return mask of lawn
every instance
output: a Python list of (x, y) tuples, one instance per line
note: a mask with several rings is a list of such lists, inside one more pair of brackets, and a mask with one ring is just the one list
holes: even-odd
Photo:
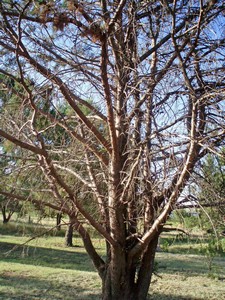
[[(9, 300), (15, 299), (28, 300), (36, 299), (45, 300), (56, 300), (60, 299), (67, 300), (96, 300), (100, 299), (101, 287), (101, 282), (90, 260), (86, 254), (79, 237), (75, 239), (75, 247), (69, 248), (64, 247), (64, 242), (62, 234), (54, 235), (47, 235), (34, 240), (22, 246), (16, 247), (14, 245), (20, 245), (27, 241), (32, 231), (31, 227), (23, 231), (17, 226), (15, 229), (13, 223), (5, 226), (0, 225), (0, 299)], [(163, 299), (161, 300), (204, 299), (217, 300), (224, 299), (225, 291), (224, 278), (225, 280), (225, 257), (223, 253), (209, 255), (204, 249), (205, 245), (194, 238), (191, 240), (177, 240), (174, 235), (163, 235), (161, 243), (163, 251), (157, 253), (156, 258), (156, 273), (153, 277), (149, 299), (156, 300)], [(104, 244), (101, 239), (95, 238), (94, 242), (100, 254), (104, 255)], [(44, 229), (39, 227), (39, 231)], [(35, 225), (32, 227), (38, 229)]]

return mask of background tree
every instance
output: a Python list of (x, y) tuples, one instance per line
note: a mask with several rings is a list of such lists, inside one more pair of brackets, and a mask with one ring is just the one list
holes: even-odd
[[(146, 299), (150, 283), (158, 238), (170, 214), (175, 208), (191, 177), (197, 162), (209, 152), (216, 152), (224, 141), (225, 132), (224, 111), (224, 6), (223, 1), (196, 1), (194, 7), (190, 1), (107, 1), (1, 1), (0, 6), (0, 39), (1, 65), (0, 72), (18, 84), (23, 90), (17, 109), (10, 115), (5, 111), (2, 117), (0, 136), (14, 144), (17, 150), (27, 154), (24, 161), (27, 168), (32, 159), (36, 178), (26, 178), (31, 183), (37, 180), (43, 197), (31, 188), (25, 193), (22, 183), (12, 192), (6, 187), (1, 189), (1, 194), (55, 209), (68, 215), (74, 227), (83, 239), (84, 245), (102, 280), (102, 293), (105, 300)], [(84, 219), (106, 240), (107, 250), (105, 261), (97, 252), (93, 245), (87, 228), (82, 225)], [(60, 112), (61, 104), (70, 106), (70, 111)], [(86, 115), (81, 106), (87, 108), (90, 113)], [(75, 147), (68, 147), (68, 138)], [(61, 132), (56, 137), (53, 133)], [(9, 63), (9, 57), (14, 63)]]
[[(46, 197), (47, 188), (45, 189), (42, 181), (38, 182), (36, 178), (41, 178), (40, 172), (37, 169), (33, 158), (29, 158), (29, 153), (16, 149), (12, 143), (6, 140), (2, 142), (1, 164), (2, 174), (2, 186), (6, 181), (8, 187), (11, 191), (15, 189), (15, 181), (18, 189), (23, 189), (28, 196), (30, 190), (34, 191), (40, 201), (32, 206), (38, 216), (39, 219), (42, 219), (49, 215), (49, 209), (47, 210), (40, 199), (42, 197)], [(14, 115), (19, 110), (20, 102), (24, 100), (26, 96), (25, 91), (17, 81), (2, 74), (1, 73), (0, 84), (1, 89), (0, 92), (2, 102), (1, 105), (1, 112), (3, 117), (1, 121), (3, 125), (7, 122), (9, 128), (14, 120)], [(3, 219), (4, 224), (8, 222), (12, 216), (14, 212), (19, 212), (22, 206), (17, 200), (12, 197), (3, 196), (1, 203)], [(62, 140), (64, 140), (64, 145), (68, 147), (71, 141), (64, 129), (55, 125), (52, 131), (51, 128), (46, 136), (46, 143), (50, 144), (54, 142), (54, 146), (62, 146)], [(37, 96), (40, 106), (44, 112), (49, 112), (53, 118), (55, 113), (55, 112), (51, 104), (52, 90), (51, 86), (45, 84)], [(73, 234), (73, 223), (69, 221), (65, 235), (65, 246), (72, 246)], [(64, 103), (60, 103), (57, 108), (61, 115), (69, 115), (71, 112), (70, 107)], [(45, 117), (39, 117), (36, 128), (41, 130), (44, 126), (51, 126), (51, 123)], [(24, 110), (24, 114), (28, 117), (30, 112), (30, 108)], [(34, 84), (28, 79), (26, 81), (29, 86)], [(27, 210), (24, 203), (23, 208), (23, 213)], [(89, 110), (82, 108), (87, 115)], [(62, 215), (61, 210), (57, 214), (57, 216)], [(31, 212), (31, 207), (27, 209)], [(28, 160), (29, 164), (24, 163)]]
[(198, 165), (195, 169), (194, 175), (191, 180), (188, 188), (182, 199), (178, 202), (176, 217), (181, 221), (187, 223), (188, 221), (190, 227), (196, 226), (210, 233), (215, 233), (218, 237), (224, 229), (225, 198), (224, 188), (225, 186), (224, 151), (223, 147), (218, 154), (212, 153), (208, 154)]
[[(198, 192), (196, 196), (197, 199), (201, 199), (200, 204), (205, 207), (206, 213), (202, 212), (202, 223), (204, 224), (204, 228), (213, 233), (212, 223), (215, 231), (216, 230), (218, 234), (225, 230), (224, 216), (225, 214), (225, 166), (223, 158), (211, 154), (207, 158), (202, 164), (201, 173), (198, 177)], [(223, 149), (222, 155), (224, 151)]]
[(9, 222), (12, 216), (15, 212), (21, 211), (21, 205), (19, 205), (18, 201), (15, 201), (15, 199), (11, 199), (1, 195), (0, 198), (0, 205), (2, 216), (2, 222), (5, 224)]

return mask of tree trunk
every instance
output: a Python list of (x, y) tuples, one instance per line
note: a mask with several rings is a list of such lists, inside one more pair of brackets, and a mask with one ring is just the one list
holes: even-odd
[(154, 269), (155, 254), (157, 249), (158, 240), (158, 236), (152, 240), (143, 256), (140, 268), (138, 275), (137, 286), (137, 297), (136, 299), (140, 300), (144, 299), (143, 300), (147, 298), (148, 291), (151, 283), (152, 276)]
[(155, 256), (157, 245), (158, 237), (156, 237), (149, 245), (141, 259), (139, 259), (138, 263), (134, 261), (131, 266), (128, 266), (126, 255), (125, 260), (123, 255), (115, 252), (115, 256), (113, 260), (113, 254), (111, 260), (106, 270), (102, 280), (102, 300), (143, 300), (147, 299), (148, 292), (150, 285), (152, 276), (154, 269), (154, 264)]
[(4, 215), (3, 216), (3, 224), (7, 224), (9, 222), (10, 218), (9, 218)]
[(70, 222), (67, 227), (67, 229), (65, 235), (65, 246), (70, 247), (74, 246), (73, 245), (73, 225), (74, 225), (70, 217)]
[(6, 208), (4, 205), (1, 210), (2, 212), (3, 220), (3, 224), (7, 224), (11, 218), (13, 214), (13, 212), (8, 213), (8, 217), (6, 212)]
[(56, 218), (56, 222), (57, 230), (61, 230), (61, 225), (62, 213), (57, 213)]

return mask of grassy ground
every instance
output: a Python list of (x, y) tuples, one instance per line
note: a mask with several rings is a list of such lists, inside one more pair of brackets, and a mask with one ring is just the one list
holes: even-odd
[[(80, 239), (76, 238), (75, 243), (76, 247), (70, 248), (64, 248), (62, 234), (42, 237), (32, 241), (27, 245), (15, 248), (11, 251), (15, 245), (24, 243), (35, 228), (35, 233), (39, 233), (45, 229), (34, 225), (24, 226), (23, 224), (15, 225), (12, 223), (5, 226), (0, 225), (0, 299), (9, 300), (15, 299), (26, 300), (38, 299), (45, 300), (96, 300), (100, 299), (101, 283), (82, 245)], [(154, 275), (153, 279), (149, 299), (160, 300), (172, 300), (193, 299), (198, 300), (202, 299), (219, 300), (224, 299), (225, 291), (224, 278), (225, 280), (225, 257), (223, 253), (219, 254), (207, 252), (206, 244), (200, 241), (197, 237), (193, 237), (193, 240), (177, 239), (176, 236), (166, 234), (161, 241), (161, 246), (164, 251), (157, 253), (156, 260), (156, 267), (158, 276)], [(95, 243), (98, 250), (103, 256), (104, 253), (104, 244), (100, 239), (96, 238)]]

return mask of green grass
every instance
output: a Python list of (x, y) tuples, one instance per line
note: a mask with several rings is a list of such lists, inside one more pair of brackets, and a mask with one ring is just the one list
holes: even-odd
[[(79, 238), (75, 237), (74, 243), (76, 247), (69, 248), (63, 247), (64, 239), (60, 234), (56, 235), (46, 235), (30, 242), (29, 244), (14, 248), (15, 245), (23, 244), (28, 239), (30, 234), (47, 230), (42, 225), (39, 229), (35, 224), (27, 226), (23, 224), (16, 224), (13, 223), (0, 226), (0, 299), (33, 300), (31, 299), (50, 300), (96, 300), (101, 299), (101, 282), (92, 264), (85, 251)], [(225, 273), (225, 269), (224, 254), (221, 252), (210, 258), (204, 253), (200, 251), (203, 241), (196, 244), (199, 240), (196, 236), (191, 240), (178, 240), (175, 235), (166, 234), (162, 237), (161, 244), (167, 242), (165, 249), (168, 252), (159, 252), (156, 256), (156, 264), (158, 276), (154, 275), (150, 292), (149, 299), (160, 300), (180, 300), (184, 299), (195, 300), (205, 299), (216, 300), (224, 299), (225, 289), (224, 285)], [(104, 243), (101, 239), (95, 238), (94, 242), (100, 254), (104, 256)], [(210, 271), (208, 259), (213, 259)], [(19, 234), (17, 230), (18, 226), (23, 228)]]
[(71, 270), (53, 267), (48, 267), (29, 265), (19, 263), (10, 265), (7, 263), (1, 265), (0, 294), (0, 299), (46, 299), (50, 300), (63, 299), (99, 299), (100, 283), (96, 273), (87, 271)]

